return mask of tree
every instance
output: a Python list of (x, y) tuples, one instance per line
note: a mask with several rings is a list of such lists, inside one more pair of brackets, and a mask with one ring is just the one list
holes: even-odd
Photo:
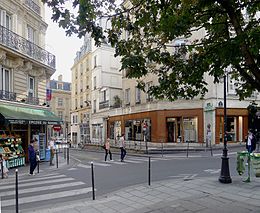
[[(76, 33), (80, 37), (88, 33), (95, 39), (96, 45), (100, 45), (106, 37), (116, 51), (116, 56), (120, 56), (122, 64), (121, 70), (127, 70), (127, 77), (140, 79), (139, 86), (145, 89), (141, 79), (150, 72), (158, 76), (158, 85), (150, 87), (149, 92), (157, 98), (165, 98), (173, 100), (183, 97), (189, 99), (199, 95), (203, 97), (207, 91), (207, 83), (204, 77), (206, 73), (214, 77), (214, 82), (218, 83), (227, 68), (231, 68), (229, 75), (236, 80), (236, 90), (241, 99), (250, 96), (252, 92), (256, 90), (260, 91), (260, 54), (259, 50), (260, 42), (260, 31), (259, 18), (260, 0), (254, 0), (139, 0), (124, 1), (123, 4), (118, 5), (115, 0), (92, 1), (88, 0), (72, 0), (73, 7), (79, 12), (74, 16), (65, 6), (65, 0), (41, 0), (52, 8), (53, 14), (52, 19), (66, 30), (67, 36)], [(200, 31), (206, 32), (204, 36), (183, 45), (176, 51), (177, 47), (174, 42), (181, 38), (189, 39), (193, 33)], [(107, 18), (112, 24), (111, 29), (102, 29), (98, 24), (99, 18)], [(128, 39), (122, 39), (123, 31), (129, 34)]]

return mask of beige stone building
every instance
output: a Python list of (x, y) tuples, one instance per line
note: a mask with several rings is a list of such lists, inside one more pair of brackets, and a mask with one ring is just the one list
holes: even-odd
[(62, 75), (58, 75), (58, 80), (50, 80), (51, 98), (50, 105), (51, 111), (59, 117), (63, 122), (60, 127), (56, 126), (49, 127), (49, 136), (63, 139), (67, 139), (70, 132), (71, 121), (70, 120), (71, 100), (71, 83), (67, 82), (63, 82)]
[(47, 142), (47, 125), (60, 124), (60, 119), (51, 112), (46, 103), (46, 84), (49, 80), (51, 75), (55, 72), (55, 56), (49, 52), (45, 50), (45, 37), (47, 25), (44, 19), (45, 15), (44, 6), (40, 0), (1, 0), (0, 3), (0, 119), (1, 141), (6, 140), (12, 141), (19, 145), (19, 150), (12, 146), (6, 148), (7, 152), (3, 153), (8, 160), (8, 166), (11, 167), (22, 165), (27, 157), (26, 152), (30, 140), (36, 138), (38, 142), (37, 148), (40, 150), (40, 158), (45, 159), (45, 150)]

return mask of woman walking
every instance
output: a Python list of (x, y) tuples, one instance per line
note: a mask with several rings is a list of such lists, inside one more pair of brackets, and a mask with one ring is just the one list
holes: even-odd
[(105, 161), (107, 161), (107, 159), (108, 153), (110, 156), (110, 161), (112, 161), (112, 154), (110, 148), (110, 140), (108, 137), (105, 144)]

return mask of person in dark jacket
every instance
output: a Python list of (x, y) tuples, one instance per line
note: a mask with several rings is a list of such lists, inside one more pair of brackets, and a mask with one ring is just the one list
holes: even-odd
[(251, 153), (256, 149), (256, 139), (255, 135), (254, 135), (252, 130), (249, 130), (248, 135), (246, 139), (246, 148), (250, 154)]
[(33, 141), (32, 139), (28, 148), (29, 153), (29, 157), (30, 169), (29, 175), (35, 175), (34, 172), (35, 169), (37, 165), (36, 157), (36, 153), (34, 149), (34, 145), (35, 139), (33, 139)]

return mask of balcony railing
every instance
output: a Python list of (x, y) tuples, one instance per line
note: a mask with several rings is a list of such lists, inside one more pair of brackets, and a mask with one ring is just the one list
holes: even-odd
[(54, 69), (55, 69), (55, 56), (47, 51), (43, 49), (31, 42), (22, 37), (15, 33), (2, 26), (0, 26), (0, 44), (25, 55), (28, 56), (33, 59)]
[(36, 12), (35, 13), (40, 15), (40, 6), (36, 4), (33, 0), (25, 0), (25, 3), (32, 11)]
[(12, 101), (16, 101), (16, 93), (11, 92), (2, 90), (0, 90), (0, 99), (5, 100)]
[(99, 105), (99, 109), (102, 109), (110, 107), (109, 106), (109, 101), (108, 100), (106, 101), (100, 102)]
[(35, 105), (39, 105), (39, 98), (35, 97), (27, 96), (26, 99), (26, 103), (29, 104)]

